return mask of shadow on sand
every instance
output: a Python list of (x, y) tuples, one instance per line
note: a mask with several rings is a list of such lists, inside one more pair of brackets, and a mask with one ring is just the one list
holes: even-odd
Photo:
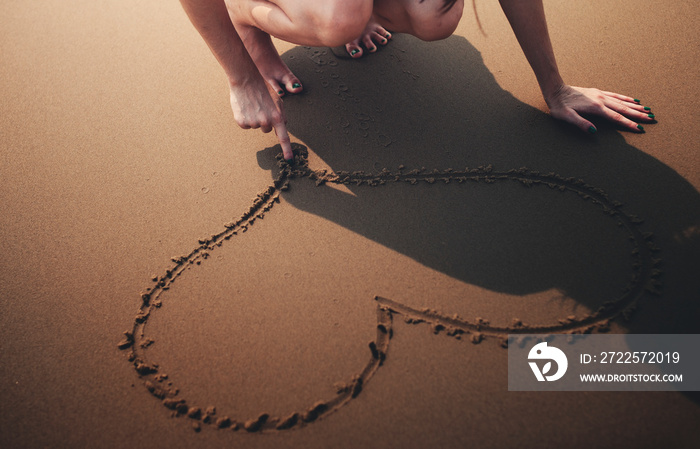
[[(425, 43), (407, 36), (397, 36), (388, 47), (362, 60), (336, 59), (329, 49), (297, 47), (282, 56), (305, 85), (305, 94), (285, 100), (290, 132), (334, 171), (395, 171), (398, 167), (436, 169), (473, 167), (491, 165), (499, 170), (524, 167), (541, 172), (582, 179), (625, 204), (626, 212), (643, 218), (642, 230), (654, 233), (656, 243), (661, 247), (665, 284), (662, 296), (644, 299), (640, 317), (624, 324), (632, 333), (694, 333), (700, 330), (697, 324), (699, 281), (694, 272), (700, 253), (700, 197), (697, 191), (673, 170), (626, 143), (621, 132), (601, 122), (597, 136), (588, 136), (519, 101), (499, 86), (470, 42), (458, 36), (436, 43)], [(286, 199), (299, 209), (321, 216), (458, 280), (507, 294), (521, 296), (553, 289), (592, 310), (618, 295), (630, 280), (630, 244), (613, 220), (574, 194), (560, 194), (545, 188), (526, 188), (516, 183), (478, 184), (462, 190), (453, 186), (400, 184), (378, 188), (349, 186), (349, 192), (300, 182)], [(277, 174), (275, 159), (279, 146), (258, 152), (260, 166)]]

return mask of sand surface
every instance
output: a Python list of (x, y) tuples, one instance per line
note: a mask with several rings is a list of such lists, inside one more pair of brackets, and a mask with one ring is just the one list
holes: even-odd
[(623, 131), (597, 120), (598, 134), (590, 137), (549, 117), (534, 78), (496, 2), (476, 2), (485, 36), (468, 7), (455, 37), (433, 44), (398, 35), (388, 47), (357, 62), (335, 58), (329, 49), (276, 44), (306, 91), (284, 101), (297, 156), (293, 168), (280, 161), (274, 136), (240, 129), (233, 122), (223, 73), (177, 2), (6, 1), (0, 15), (0, 146), (0, 238), (0, 447), (239, 447), (260, 448), (591, 447), (684, 448), (697, 446), (700, 398), (696, 393), (508, 393), (505, 334), (529, 332), (699, 333), (700, 161), (694, 99), (699, 95), (700, 9), (696, 2), (548, 1), (545, 6), (561, 71), (567, 83), (599, 87), (640, 98), (659, 118), (643, 135)]

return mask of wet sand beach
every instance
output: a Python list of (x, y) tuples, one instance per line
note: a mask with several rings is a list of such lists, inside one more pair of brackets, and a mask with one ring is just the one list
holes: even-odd
[(640, 135), (594, 119), (599, 131), (593, 137), (550, 118), (534, 77), (497, 2), (476, 2), (483, 34), (469, 6), (454, 37), (429, 44), (403, 34), (361, 60), (338, 59), (331, 50), (275, 42), (284, 60), (304, 84), (304, 93), (284, 100), (296, 163), (282, 162), (275, 135), (239, 129), (232, 118), (224, 74), (177, 2), (9, 1), (1, 14), (0, 233), (4, 247), (0, 271), (0, 447), (236, 447), (259, 448), (591, 447), (688, 448), (699, 443), (700, 396), (690, 392), (508, 392), (506, 335), (534, 333), (699, 333), (700, 160), (693, 100), (700, 93), (698, 20), (700, 9), (694, 2), (544, 2), (561, 74), (569, 84), (597, 87), (639, 98), (658, 118)]

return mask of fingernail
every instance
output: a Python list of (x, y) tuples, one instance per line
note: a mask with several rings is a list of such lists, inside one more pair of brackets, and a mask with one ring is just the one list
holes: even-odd
[(359, 50), (358, 49), (354, 49), (350, 52), (351, 56), (353, 56), (359, 52)]
[(634, 102), (639, 103), (642, 101), (638, 99), (634, 99)]
[(649, 118), (654, 119), (655, 117), (655, 115), (653, 114), (648, 114), (648, 116)]
[(592, 127), (589, 127), (588, 132), (591, 134), (595, 134), (597, 131), (595, 127), (594, 126), (590, 126)]
[(640, 132), (645, 132), (644, 128), (643, 127), (643, 126), (638, 124), (637, 126), (638, 130), (642, 131)]
[(298, 83), (293, 83), (292, 87), (294, 88), (292, 89), (296, 89), (301, 87), (302, 86)]
[(652, 109), (649, 107), (644, 107), (644, 110), (649, 111)]

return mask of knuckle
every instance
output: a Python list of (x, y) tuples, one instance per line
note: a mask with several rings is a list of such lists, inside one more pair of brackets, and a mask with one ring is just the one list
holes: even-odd
[(615, 121), (619, 122), (623, 122), (626, 120), (624, 116), (617, 112), (611, 112), (610, 114), (610, 118)]
[(264, 115), (260, 115), (257, 120), (258, 124), (262, 127), (269, 127), (270, 125), (271, 124), (269, 118)]
[(281, 114), (277, 112), (278, 113), (274, 113), (271, 118), (271, 122), (275, 124), (284, 123), (285, 121), (284, 116)]
[(576, 120), (579, 116), (577, 112), (575, 110), (571, 109), (567, 109), (564, 114), (564, 115), (568, 120), (572, 121)]

